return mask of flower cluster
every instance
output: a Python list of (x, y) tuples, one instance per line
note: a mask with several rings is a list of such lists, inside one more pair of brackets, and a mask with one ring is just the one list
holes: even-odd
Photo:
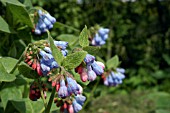
[(29, 51), (29, 49), (25, 54), (25, 58), (24, 62), (25, 62), (31, 67), (32, 67), (33, 70), (36, 70), (39, 76), (42, 76), (42, 73), (39, 60), (36, 58), (32, 50)]
[(66, 72), (65, 74), (65, 78), (64, 75), (57, 75), (57, 77), (52, 77), (48, 80), (51, 81), (52, 81), (52, 86), (55, 87), (56, 87), (56, 91), (58, 92), (58, 97), (61, 98), (65, 98), (71, 96), (72, 94), (76, 95), (82, 93), (82, 88), (76, 81), (70, 73)]
[(95, 61), (95, 57), (89, 54), (87, 54), (84, 60), (86, 67), (82, 65), (78, 66), (76, 69), (76, 70), (80, 75), (81, 80), (84, 82), (88, 81), (86, 80), (93, 81), (96, 79), (97, 75), (99, 75), (103, 74), (104, 70), (104, 66), (105, 67), (103, 63)]
[(73, 97), (71, 97), (66, 100), (62, 100), (58, 98), (56, 98), (54, 99), (54, 103), (56, 103), (56, 106), (59, 107), (60, 107), (60, 112), (69, 113), (76, 113), (80, 111), (81, 110), (84, 103), (86, 99), (86, 97), (81, 94), (78, 95)]
[(124, 72), (125, 74), (125, 70), (122, 68), (117, 68), (116, 71), (112, 71), (106, 76), (108, 77), (103, 76), (104, 84), (104, 85), (109, 86), (116, 86), (122, 83), (122, 81), (125, 77)]
[(100, 28), (94, 36), (91, 43), (93, 46), (100, 46), (105, 44), (106, 42), (107, 37), (108, 38), (109, 29), (107, 28)]
[[(32, 66), (32, 69), (37, 71), (38, 75), (42, 76), (43, 75), (48, 75), (52, 69), (58, 68), (59, 66), (52, 55), (52, 52), (50, 48), (49, 49), (49, 44), (46, 42), (42, 43), (38, 44), (40, 45), (37, 44), (36, 46), (34, 45), (30, 46), (26, 52), (25, 57), (25, 61), (31, 68)], [(68, 42), (62, 41), (54, 41), (55, 46), (59, 48), (61, 51), (64, 57), (65, 56), (66, 56), (68, 52), (67, 53), (66, 47), (68, 46)], [(37, 55), (38, 53), (38, 57)]]
[(52, 86), (55, 87), (56, 87), (56, 91), (58, 92), (58, 99), (55, 99), (54, 102), (55, 102), (57, 107), (61, 106), (60, 107), (61, 112), (76, 113), (82, 109), (82, 104), (83, 106), (85, 99), (86, 101), (86, 97), (82, 95), (83, 91), (83, 88), (80, 86), (69, 72), (67, 72), (63, 75), (57, 75), (57, 77), (52, 77), (48, 80), (51, 81), (52, 81)]
[[(38, 88), (38, 83), (34, 82), (33, 82), (30, 87), (29, 98), (34, 101), (38, 101), (36, 100), (39, 99), (41, 97), (41, 93), (39, 87)], [(43, 90), (44, 98), (46, 98), (46, 93), (47, 89), (45, 84), (41, 84), (42, 90)]]
[(47, 29), (49, 29), (53, 28), (53, 25), (56, 21), (57, 20), (53, 17), (47, 12), (40, 10), (38, 10), (38, 13), (39, 17), (38, 22), (35, 26), (35, 31), (34, 29), (35, 34), (36, 34), (40, 35), (41, 33), (46, 32)]

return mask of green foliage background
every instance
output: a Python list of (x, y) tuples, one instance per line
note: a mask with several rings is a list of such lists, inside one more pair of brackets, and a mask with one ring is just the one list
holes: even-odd
[[(78, 35), (81, 29), (86, 25), (88, 28), (97, 24), (110, 29), (110, 36), (99, 55), (102, 58), (106, 60), (117, 54), (122, 62), (120, 66), (126, 69), (126, 78), (123, 84), (118, 87), (114, 87), (108, 88), (102, 85), (102, 81), (100, 81), (100, 85), (94, 93), (94, 95), (97, 99), (91, 103), (86, 108), (91, 112), (106, 112), (110, 113), (115, 110), (116, 113), (120, 112), (138, 113), (142, 113), (142, 111), (150, 113), (168, 113), (170, 110), (170, 101), (166, 101), (169, 99), (170, 87), (170, 39), (170, 0), (136, 0), (136, 2), (123, 2), (120, 0), (82, 0), (82, 3), (79, 3), (75, 0), (32, 0), (33, 5), (41, 6), (57, 19), (57, 21), (66, 25), (64, 25), (57, 23), (52, 30), (52, 36), (57, 38), (60, 34), (72, 34)], [(32, 41), (40, 39), (36, 36), (30, 37), (29, 33), (30, 29), (18, 30), (15, 26), (20, 26), (14, 20), (8, 19), (7, 23), (14, 26), (9, 26), (20, 33), (14, 34), (6, 34), (0, 31), (0, 56), (9, 56), (15, 58), (19, 58), (26, 45)], [(4, 18), (8, 17), (5, 12), (9, 9), (0, 3), (0, 14)], [(101, 101), (111, 103), (107, 106), (103, 104), (103, 106), (95, 104)], [(89, 107), (90, 105), (97, 106), (93, 108)], [(109, 97), (113, 101), (107, 101)], [(149, 106), (143, 106), (143, 104), (147, 104)], [(138, 99), (133, 97), (142, 97)], [(120, 110), (122, 106), (124, 111)], [(24, 0), (19, 1), (24, 2)], [(111, 109), (111, 107), (115, 108)]]

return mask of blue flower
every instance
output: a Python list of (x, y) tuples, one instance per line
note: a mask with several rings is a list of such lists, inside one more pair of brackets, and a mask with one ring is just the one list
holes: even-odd
[(70, 77), (67, 76), (66, 79), (67, 81), (68, 93), (71, 95), (73, 92), (76, 96), (78, 94), (79, 88), (77, 82)]
[(116, 72), (111, 71), (109, 75), (108, 75), (104, 81), (104, 84), (107, 86), (116, 86), (120, 84), (122, 84), (122, 80), (126, 77), (125, 76), (123, 73), (125, 72), (125, 70), (121, 68), (122, 69), (118, 68), (116, 70), (118, 71)]
[(34, 31), (36, 35), (37, 34), (40, 35), (41, 33), (46, 32), (47, 29), (49, 29), (53, 28), (53, 25), (56, 21), (57, 20), (48, 13), (46, 12), (41, 11), (43, 10), (38, 10), (39, 18), (38, 23), (37, 23)]
[(89, 65), (90, 65), (94, 62), (95, 58), (95, 57), (89, 54), (88, 53), (84, 59), (84, 60), (88, 66)]
[(75, 99), (77, 102), (78, 103), (81, 105), (83, 105), (86, 99), (86, 97), (82, 95), (79, 95), (75, 96)]
[(63, 56), (67, 56), (68, 52), (67, 50), (61, 50), (61, 51), (63, 55)]
[(107, 37), (108, 38), (109, 29), (107, 28), (100, 28), (94, 36), (94, 38), (92, 40), (91, 44), (95, 46), (100, 46), (105, 44), (106, 42)]
[(82, 108), (83, 107), (79, 104), (78, 104), (76, 100), (73, 100), (73, 104), (72, 102), (73, 106), (73, 108), (75, 113), (79, 112)]
[(58, 93), (58, 97), (63, 98), (64, 98), (68, 96), (68, 91), (66, 85), (65, 87), (65, 82), (62, 78), (62, 80), (60, 80), (60, 87)]
[(91, 66), (87, 65), (87, 70), (88, 80), (90, 81), (94, 81), (96, 78), (97, 77), (95, 72), (92, 70)]
[(68, 45), (68, 42), (62, 41), (54, 41), (54, 44), (63, 50), (65, 50)]
[(104, 71), (102, 67), (97, 64), (96, 61), (94, 61), (91, 66), (92, 66), (93, 71), (98, 75), (104, 74), (103, 73)]

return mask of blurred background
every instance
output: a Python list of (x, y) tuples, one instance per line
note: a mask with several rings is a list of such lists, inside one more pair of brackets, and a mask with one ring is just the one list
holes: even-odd
[[(52, 35), (55, 37), (61, 34), (73, 34), (78, 35), (79, 33), (75, 29), (81, 30), (86, 24), (88, 28), (97, 24), (110, 29), (110, 36), (103, 48), (101, 52), (100, 57), (106, 60), (117, 54), (121, 61), (121, 67), (126, 69), (126, 79), (124, 79), (123, 83), (117, 87), (107, 87), (103, 85), (102, 80), (94, 93), (95, 98), (91, 98), (91, 101), (87, 105), (82, 113), (153, 113), (170, 113), (170, 0), (32, 0), (33, 6), (41, 6), (57, 19), (57, 21), (67, 25), (73, 27), (73, 29), (68, 29), (65, 27), (54, 26), (54, 30), (52, 30)], [(4, 48), (4, 44), (1, 43), (0, 47), (2, 52), (0, 56), (11, 56), (16, 58), (19, 57), (19, 54), (13, 54), (14, 47), (10, 47)], [(0, 7), (2, 11), (1, 13), (3, 14), (3, 7)], [(18, 42), (15, 43), (11, 46), (15, 46)], [(88, 92), (91, 89), (87, 89)]]

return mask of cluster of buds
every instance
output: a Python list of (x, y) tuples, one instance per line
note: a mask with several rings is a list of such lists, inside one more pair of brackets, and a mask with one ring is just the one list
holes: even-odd
[(83, 91), (83, 88), (80, 86), (69, 72), (66, 72), (62, 75), (58, 75), (50, 77), (49, 80), (50, 81), (52, 82), (52, 86), (55, 87), (56, 87), (56, 91), (58, 92), (57, 99), (54, 99), (54, 103), (55, 102), (57, 107), (60, 107), (61, 112), (76, 113), (82, 109), (82, 104), (83, 106), (85, 99), (86, 101), (86, 97), (82, 95)]
[(125, 77), (124, 72), (125, 74), (125, 69), (121, 68), (117, 68), (116, 71), (112, 71), (108, 73), (103, 74), (102, 77), (104, 81), (104, 85), (109, 86), (116, 86), (122, 83), (122, 81)]
[[(42, 42), (30, 45), (27, 50), (25, 54), (25, 60), (24, 60), (31, 68), (32, 66), (32, 69), (37, 71), (38, 75), (42, 76), (43, 75), (45, 76), (49, 74), (51, 70), (59, 67), (53, 56), (52, 57), (52, 52), (47, 41), (43, 41), (45, 42)], [(68, 46), (68, 42), (62, 41), (54, 41), (55, 46), (59, 48), (63, 55), (64, 56), (68, 55), (67, 54), (67, 52), (66, 47)]]
[(37, 34), (40, 35), (41, 33), (46, 32), (47, 29), (49, 29), (53, 28), (53, 25), (56, 21), (57, 20), (53, 17), (47, 12), (43, 10), (44, 11), (41, 10), (36, 11), (38, 12), (38, 23), (36, 23), (34, 31), (36, 35)]
[(99, 62), (95, 61), (95, 57), (89, 54), (88, 53), (84, 59), (84, 62), (85, 66), (83, 66), (83, 63), (79, 66), (76, 68), (76, 73), (77, 71), (80, 75), (81, 80), (84, 82), (88, 81), (86, 80), (93, 81), (96, 79), (97, 75), (102, 75), (104, 73), (104, 69), (105, 67), (103, 63), (101, 62)]
[[(41, 94), (38, 84), (39, 83), (33, 82), (30, 87), (29, 98), (33, 101), (37, 101), (37, 98), (38, 100), (41, 96)], [(41, 83), (41, 85), (40, 85), (42, 89), (44, 96), (45, 99), (46, 97), (46, 90), (47, 92), (46, 84)]]
[(106, 42), (107, 37), (108, 39), (109, 29), (107, 28), (103, 28), (101, 27), (97, 32), (97, 34), (96, 32), (91, 42), (92, 45), (95, 46), (100, 46), (105, 44)]
[(50, 77), (49, 80), (50, 81), (52, 81), (52, 86), (55, 87), (56, 87), (56, 91), (58, 92), (58, 96), (59, 98), (63, 98), (63, 99), (70, 96), (80, 94), (82, 93), (82, 87), (80, 86), (69, 72), (65, 72), (65, 74), (63, 75), (59, 75)]
[(60, 107), (60, 112), (65, 113), (75, 113), (79, 112), (82, 108), (83, 105), (86, 99), (86, 97), (81, 94), (77, 94), (79, 95), (73, 96), (64, 100), (59, 98), (55, 98), (54, 100), (54, 104), (55, 103), (57, 107)]

